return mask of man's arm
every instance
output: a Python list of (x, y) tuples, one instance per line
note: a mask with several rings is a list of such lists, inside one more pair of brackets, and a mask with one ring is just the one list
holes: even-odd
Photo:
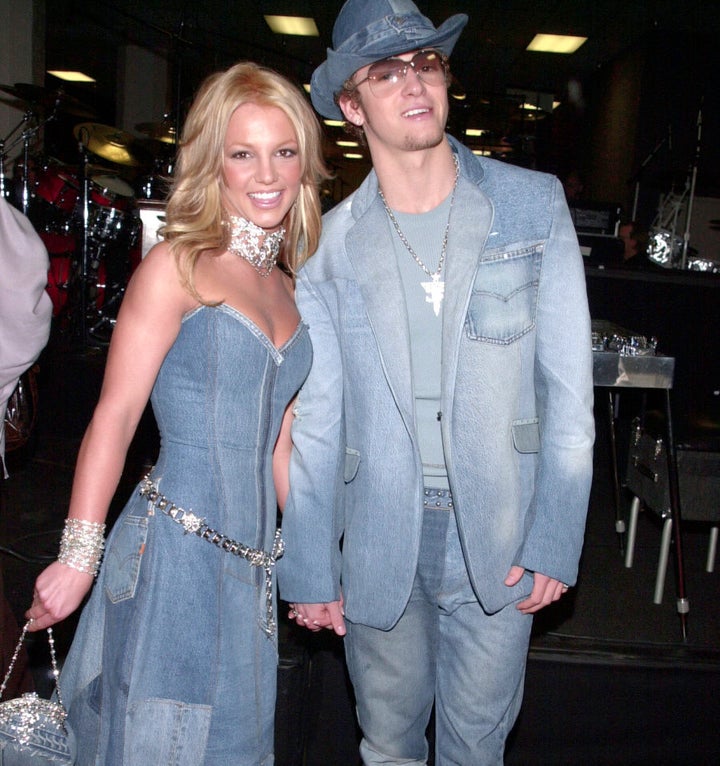
[(342, 507), (339, 499), (342, 482), (342, 462), (344, 455), (344, 438), (342, 422), (342, 405), (343, 389), (342, 360), (337, 336), (328, 306), (302, 271), (298, 279), (296, 297), (301, 316), (309, 328), (313, 346), (313, 365), (296, 401), (291, 432), (293, 445), (290, 467), (290, 489), (283, 517), (283, 537), (286, 543), (286, 552), (278, 563), (278, 583), (283, 599), (298, 604), (329, 604), (340, 601), (340, 537), (342, 533)]
[(575, 584), (583, 539), (592, 474), (592, 454), (594, 430), (591, 332), (583, 263), (574, 228), (560, 184), (556, 181), (551, 232), (545, 249), (538, 298), (535, 367), (534, 371), (537, 408), (541, 426), (541, 443), (532, 512), (533, 521), (516, 564), (534, 573), (536, 581), (528, 608), (551, 602), (563, 586)]

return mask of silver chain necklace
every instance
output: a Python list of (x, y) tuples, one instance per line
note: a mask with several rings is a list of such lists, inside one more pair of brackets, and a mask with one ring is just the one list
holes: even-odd
[(453, 154), (455, 169), (455, 175), (447, 222), (444, 233), (440, 257), (436, 271), (433, 274), (415, 252), (401, 229), (380, 188), (379, 193), (388, 216), (399, 238), (414, 260), (432, 281), (420, 283), (426, 293), (426, 302), (433, 304), (434, 313), (438, 317), (444, 294), (445, 283), (440, 278), (446, 255), (450, 224), (450, 220), (459, 176), (459, 166), (457, 155)]

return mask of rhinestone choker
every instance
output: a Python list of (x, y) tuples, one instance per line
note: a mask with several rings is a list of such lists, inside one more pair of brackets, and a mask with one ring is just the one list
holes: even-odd
[(225, 225), (231, 230), (230, 234), (231, 238), (228, 247), (229, 252), (246, 260), (256, 269), (261, 276), (268, 277), (276, 264), (285, 233), (284, 226), (274, 232), (269, 233), (255, 224), (241, 217), (231, 215)]

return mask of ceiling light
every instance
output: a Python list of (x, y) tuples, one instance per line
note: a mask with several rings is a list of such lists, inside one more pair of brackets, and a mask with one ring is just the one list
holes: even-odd
[(350, 140), (337, 140), (336, 143), (338, 146), (345, 147), (357, 147), (359, 146), (359, 142)]
[(277, 34), (319, 37), (319, 32), (316, 24), (313, 18), (306, 17), (271, 15), (265, 15), (264, 17), (271, 30)]
[(537, 34), (525, 50), (537, 52), (545, 52), (563, 54), (572, 54), (587, 41), (587, 37), (547, 34)]
[(481, 156), (491, 156), (491, 151), (489, 150), (479, 149), (475, 149), (471, 151), (474, 155)]
[(344, 121), (340, 120), (328, 119), (324, 119), (323, 122), (326, 125), (330, 127), (343, 127), (344, 125)]
[(486, 129), (467, 128), (465, 132), (466, 136), (471, 137), (479, 137), (488, 132)]
[(359, 153), (355, 153), (345, 152), (347, 153), (343, 153), (343, 157), (347, 159), (363, 159), (363, 155)]
[(304, 83), (303, 86), (302, 86), (306, 93), (310, 94), (311, 90), (311, 86), (310, 83)]
[(79, 71), (65, 70), (47, 70), (48, 73), (64, 81), (77, 82), (96, 82), (95, 79)]

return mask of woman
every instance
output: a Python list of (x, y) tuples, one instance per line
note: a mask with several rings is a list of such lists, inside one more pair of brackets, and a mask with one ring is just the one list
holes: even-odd
[(157, 464), (128, 503), (109, 538), (98, 581), (80, 622), (59, 683), (79, 749), (78, 764), (166, 764), (209, 765), (271, 764), (277, 654), (272, 570), (281, 548), (275, 533), (276, 507), (286, 500), (291, 401), (307, 374), (311, 358), (311, 345), (294, 303), (292, 274), (316, 248), (320, 226), (318, 182), (326, 173), (320, 154), (319, 126), (302, 93), (278, 74), (248, 62), (210, 77), (201, 88), (186, 120), (162, 241), (148, 253), (129, 284), (113, 335), (100, 399), (81, 446), (59, 558), (38, 577), (33, 603), (27, 614), (36, 631), (71, 614), (89, 590), (102, 548), (102, 526), (133, 435), (150, 394), (162, 440)]

